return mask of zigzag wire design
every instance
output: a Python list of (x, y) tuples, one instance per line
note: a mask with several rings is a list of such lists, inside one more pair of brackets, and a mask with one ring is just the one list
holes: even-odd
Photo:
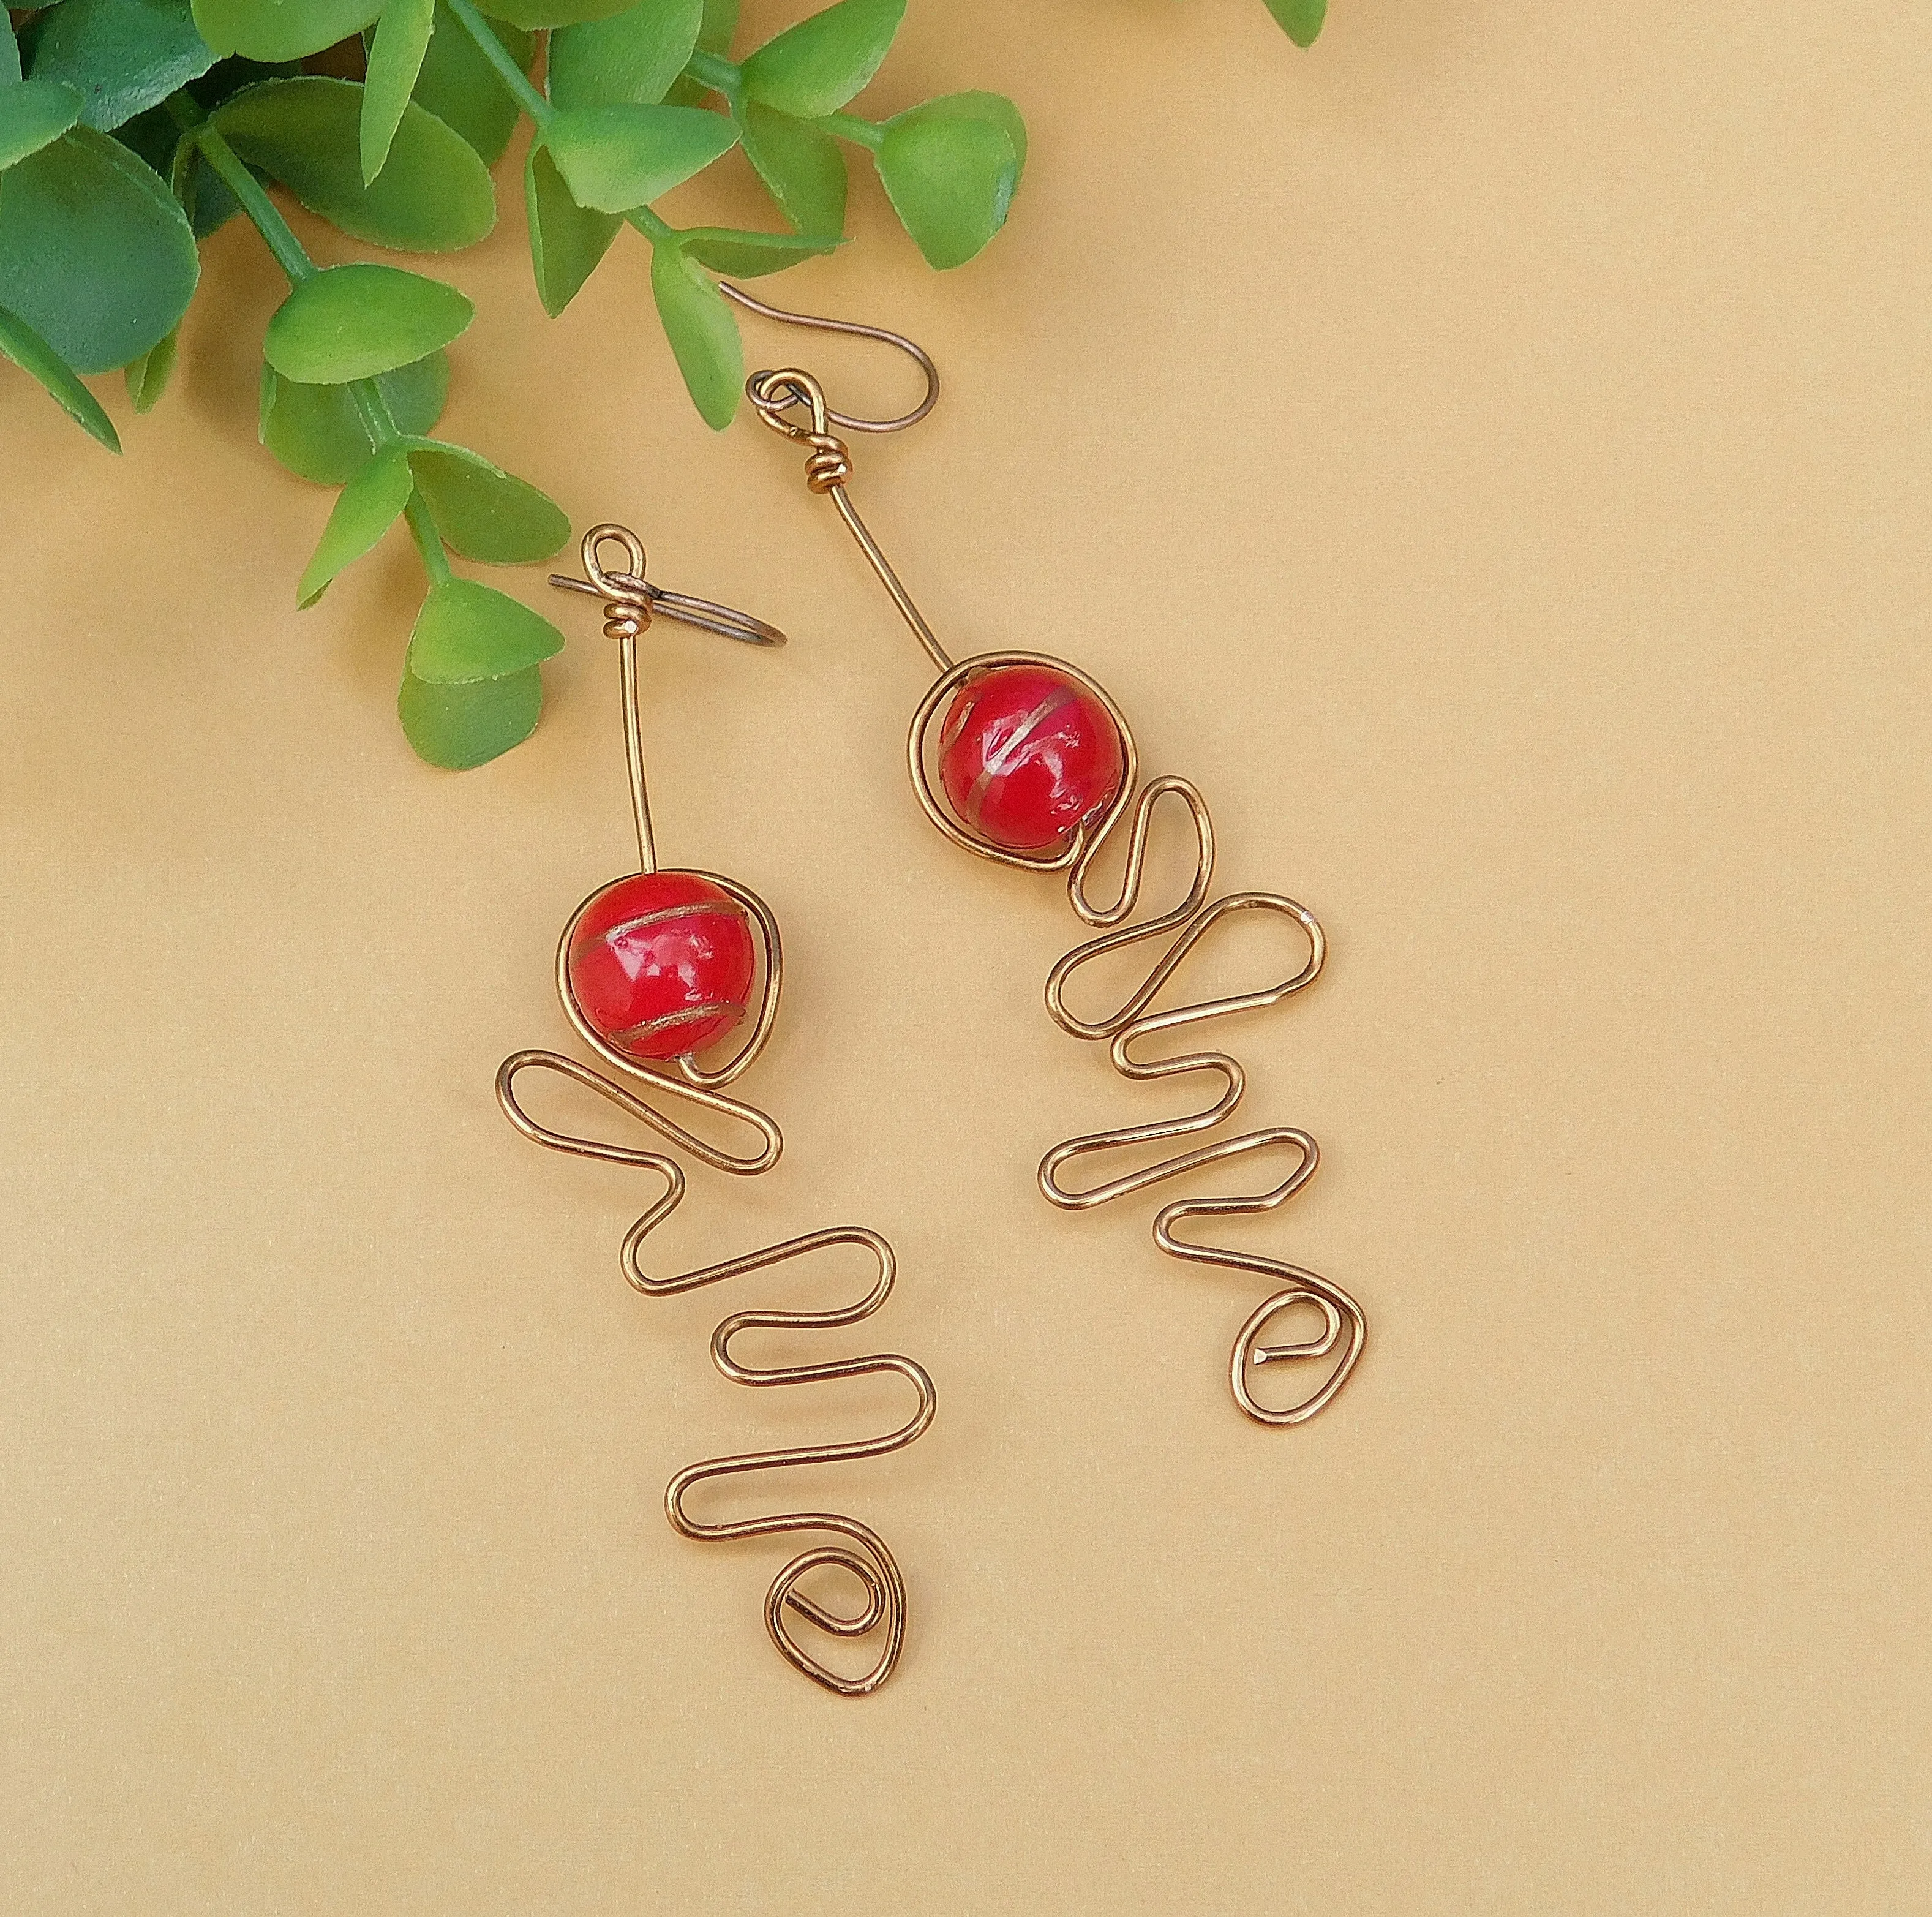
[[(763, 424), (806, 448), (808, 489), (830, 498), (847, 530), (939, 674), (919, 704), (908, 734), (908, 767), (916, 797), (931, 822), (954, 844), (1000, 864), (1037, 872), (1067, 871), (1070, 900), (1077, 916), (1100, 933), (1066, 955), (1050, 972), (1045, 994), (1050, 1015), (1073, 1036), (1108, 1041), (1109, 1060), (1124, 1077), (1138, 1082), (1208, 1071), (1221, 1076), (1221, 1095), (1204, 1108), (1175, 1118), (1081, 1136), (1054, 1147), (1039, 1167), (1040, 1190), (1054, 1204), (1083, 1210), (1226, 1160), (1284, 1146), (1296, 1155), (1288, 1173), (1265, 1191), (1170, 1202), (1156, 1215), (1153, 1235), (1162, 1251), (1182, 1260), (1252, 1271), (1279, 1283), (1242, 1327), (1231, 1353), (1230, 1385), (1240, 1409), (1259, 1423), (1282, 1426), (1306, 1422), (1331, 1402), (1362, 1352), (1366, 1325), (1359, 1304), (1332, 1280), (1283, 1261), (1210, 1246), (1176, 1235), (1175, 1227), (1190, 1219), (1270, 1211), (1306, 1184), (1319, 1160), (1315, 1139), (1297, 1127), (1268, 1127), (1225, 1138), (1080, 1191), (1067, 1189), (1059, 1177), (1063, 1167), (1094, 1154), (1209, 1131), (1233, 1114), (1245, 1090), (1245, 1072), (1231, 1054), (1210, 1050), (1160, 1058), (1136, 1058), (1136, 1045), (1160, 1033), (1278, 1004), (1310, 982), (1322, 968), (1326, 940), (1314, 915), (1285, 894), (1250, 891), (1208, 901), (1214, 859), (1212, 820), (1198, 788), (1178, 777), (1155, 778), (1138, 792), (1119, 897), (1110, 906), (1094, 905), (1086, 886), (1094, 862), (1125, 814), (1138, 777), (1136, 748), (1127, 717), (1102, 686), (1064, 660), (1028, 651), (994, 652), (956, 662), (943, 647), (850, 498), (850, 450), (832, 429), (895, 433), (925, 418), (938, 397), (938, 374), (930, 356), (909, 338), (886, 329), (771, 308), (726, 282), (720, 288), (734, 302), (778, 322), (877, 340), (908, 355), (925, 375), (926, 393), (916, 407), (893, 418), (868, 418), (834, 412), (818, 380), (802, 367), (771, 368), (752, 374), (745, 388)], [(1060, 850), (1032, 853), (1002, 848), (952, 813), (928, 766), (929, 728), (944, 704), (975, 672), (1013, 664), (1040, 666), (1079, 683), (1105, 710), (1118, 729), (1126, 764), (1116, 800)], [(1159, 993), (1214, 924), (1241, 910), (1268, 910), (1293, 919), (1309, 940), (1310, 958), (1300, 972), (1272, 987), (1156, 1012), (1150, 1009)], [(1198, 853), (1195, 880), (1180, 904), (1137, 925), (1129, 922), (1139, 902), (1149, 828), (1160, 800), (1171, 794), (1184, 802), (1195, 824)], [(1108, 952), (1172, 933), (1172, 940), (1125, 1003), (1107, 1018), (1083, 1021), (1065, 1004), (1065, 985), (1079, 968)], [(1265, 1407), (1252, 1396), (1247, 1374), (1256, 1365), (1334, 1357), (1335, 1362), (1318, 1388), (1285, 1408)], [(1322, 1317), (1319, 1336), (1263, 1346), (1261, 1334), (1281, 1312), (1306, 1304)]]
[[(814, 1532), (841, 1540), (800, 1552), (781, 1568), (767, 1591), (766, 1629), (779, 1653), (806, 1676), (838, 1696), (865, 1696), (891, 1676), (903, 1648), (907, 1594), (896, 1562), (883, 1539), (862, 1522), (836, 1513), (800, 1510), (737, 1520), (704, 1521), (686, 1510), (686, 1494), (709, 1479), (884, 1456), (913, 1443), (931, 1424), (936, 1404), (933, 1384), (922, 1366), (898, 1354), (880, 1354), (806, 1365), (761, 1368), (737, 1360), (730, 1347), (740, 1333), (760, 1329), (833, 1329), (862, 1322), (885, 1303), (893, 1286), (896, 1263), (890, 1244), (877, 1233), (858, 1226), (827, 1228), (670, 1277), (652, 1277), (640, 1262), (645, 1240), (682, 1203), (687, 1182), (682, 1166), (662, 1152), (558, 1132), (531, 1117), (518, 1098), (515, 1081), (526, 1070), (546, 1070), (596, 1093), (646, 1126), (691, 1148), (716, 1167), (745, 1174), (764, 1170), (777, 1156), (777, 1126), (752, 1106), (639, 1070), (656, 1085), (739, 1118), (759, 1132), (759, 1150), (734, 1155), (702, 1142), (650, 1102), (595, 1070), (556, 1052), (536, 1048), (506, 1058), (496, 1075), (496, 1096), (507, 1118), (524, 1136), (550, 1149), (650, 1170), (664, 1179), (664, 1190), (629, 1228), (620, 1254), (626, 1279), (641, 1293), (659, 1297), (689, 1292), (843, 1244), (862, 1247), (875, 1262), (877, 1276), (868, 1292), (851, 1304), (819, 1311), (746, 1310), (731, 1313), (717, 1325), (710, 1342), (713, 1362), (726, 1378), (747, 1386), (801, 1385), (891, 1372), (906, 1379), (918, 1396), (914, 1414), (892, 1432), (853, 1442), (779, 1448), (712, 1458), (688, 1466), (671, 1478), (664, 1496), (668, 1521), (683, 1537), (707, 1541)], [(794, 1631), (794, 1616), (833, 1639), (850, 1640), (883, 1633), (878, 1656), (861, 1676), (850, 1678), (827, 1666)], [(796, 1588), (810, 1572), (829, 1567), (849, 1573), (865, 1595), (864, 1607), (854, 1616), (831, 1610)]]
[[(1099, 933), (1066, 954), (1049, 971), (1044, 996), (1050, 1016), (1072, 1036), (1108, 1043), (1109, 1062), (1124, 1078), (1138, 1083), (1206, 1072), (1220, 1078), (1220, 1094), (1198, 1110), (1167, 1119), (1082, 1135), (1060, 1142), (1044, 1156), (1037, 1174), (1042, 1193), (1061, 1208), (1083, 1210), (1235, 1157), (1286, 1148), (1294, 1161), (1280, 1180), (1263, 1191), (1172, 1202), (1156, 1214), (1152, 1234), (1161, 1250), (1181, 1260), (1256, 1273), (1280, 1286), (1254, 1310), (1235, 1338), (1230, 1358), (1230, 1388), (1242, 1411), (1262, 1424), (1290, 1426), (1310, 1420), (1334, 1400), (1360, 1358), (1366, 1336), (1366, 1317), (1354, 1298), (1328, 1278), (1280, 1259), (1207, 1245), (1178, 1236), (1174, 1227), (1190, 1219), (1252, 1214), (1274, 1210), (1307, 1183), (1319, 1162), (1316, 1141), (1300, 1128), (1272, 1126), (1228, 1137), (1082, 1189), (1070, 1189), (1060, 1176), (1066, 1167), (1097, 1154), (1209, 1132), (1233, 1116), (1246, 1090), (1246, 1072), (1231, 1053), (1210, 1049), (1151, 1058), (1136, 1048), (1157, 1034), (1280, 1004), (1313, 982), (1326, 959), (1326, 938), (1312, 912), (1284, 894), (1253, 890), (1209, 899), (1216, 852), (1211, 818), (1200, 790), (1186, 779), (1168, 776), (1148, 782), (1136, 801), (1118, 896), (1109, 904), (1095, 904), (1088, 887), (1094, 864), (1127, 809), (1118, 806), (1080, 850), (1068, 875), (1069, 899), (1077, 916)], [(1298, 972), (1268, 987), (1155, 1011), (1154, 1001), (1217, 923), (1246, 911), (1268, 911), (1290, 919), (1306, 936), (1309, 956)], [(1154, 814), (1170, 796), (1184, 806), (1195, 828), (1196, 872), (1186, 896), (1170, 910), (1135, 923)], [(1084, 965), (1130, 945), (1167, 939), (1142, 980), (1114, 1012), (1098, 1019), (1081, 1018), (1065, 1002), (1067, 983)], [(1248, 1382), (1253, 1366), (1335, 1357), (1317, 1388), (1282, 1408), (1262, 1405)], [(1261, 1336), (1276, 1316), (1300, 1304), (1313, 1306), (1322, 1319), (1320, 1332), (1304, 1340), (1264, 1346)]]

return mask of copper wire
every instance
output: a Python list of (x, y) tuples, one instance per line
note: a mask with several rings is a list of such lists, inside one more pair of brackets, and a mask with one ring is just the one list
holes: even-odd
[[(953, 664), (854, 506), (844, 484), (852, 470), (848, 448), (829, 430), (834, 422), (879, 432), (900, 430), (924, 417), (937, 398), (937, 376), (923, 353), (900, 336), (877, 329), (812, 319), (811, 325), (888, 340), (914, 352), (929, 370), (931, 384), (922, 406), (896, 421), (865, 423), (832, 411), (818, 379), (800, 368), (781, 368), (759, 372), (747, 381), (746, 392), (762, 421), (773, 430), (808, 448), (806, 473), (809, 489), (831, 498), (852, 536), (928, 656), (941, 674), (950, 670)], [(775, 318), (805, 320), (760, 306), (755, 308)], [(803, 422), (790, 416), (801, 406), (807, 413)]]
[[(826, 1382), (890, 1372), (905, 1378), (916, 1394), (913, 1414), (890, 1432), (848, 1443), (784, 1447), (703, 1460), (676, 1472), (664, 1493), (667, 1521), (682, 1536), (705, 1542), (811, 1532), (842, 1540), (800, 1552), (781, 1568), (768, 1589), (764, 1618), (772, 1644), (800, 1671), (836, 1694), (859, 1696), (875, 1690), (891, 1676), (903, 1648), (907, 1609), (904, 1583), (892, 1552), (876, 1532), (858, 1520), (832, 1512), (800, 1510), (722, 1522), (694, 1518), (685, 1508), (687, 1493), (709, 1479), (884, 1456), (912, 1444), (930, 1425), (937, 1402), (931, 1378), (922, 1366), (901, 1354), (881, 1353), (788, 1366), (754, 1367), (734, 1358), (730, 1343), (742, 1332), (757, 1329), (841, 1328), (863, 1321), (884, 1304), (892, 1288), (896, 1266), (890, 1244), (877, 1233), (856, 1226), (826, 1228), (668, 1277), (646, 1272), (640, 1257), (645, 1240), (682, 1203), (687, 1184), (682, 1166), (662, 1152), (556, 1131), (531, 1117), (517, 1096), (516, 1078), (527, 1070), (552, 1071), (602, 1096), (653, 1130), (676, 1134), (662, 1112), (602, 1074), (559, 1053), (532, 1049), (511, 1055), (498, 1070), (496, 1092), (504, 1112), (523, 1135), (554, 1150), (650, 1170), (662, 1178), (665, 1190), (628, 1230), (620, 1255), (627, 1281), (647, 1296), (676, 1295), (846, 1244), (865, 1248), (877, 1263), (875, 1282), (854, 1304), (820, 1311), (745, 1310), (721, 1320), (710, 1340), (713, 1364), (728, 1380), (750, 1387)], [(838, 1640), (882, 1634), (872, 1663), (857, 1676), (840, 1672), (818, 1658), (790, 1628), (794, 1616)], [(854, 1579), (863, 1600), (856, 1613), (836, 1610), (797, 1588), (806, 1575), (822, 1568), (842, 1570)], [(748, 1173), (764, 1166), (726, 1162), (722, 1168)]]
[[(688, 1493), (710, 1479), (884, 1456), (914, 1442), (932, 1422), (936, 1399), (930, 1377), (916, 1362), (898, 1354), (875, 1354), (777, 1368), (749, 1366), (732, 1355), (732, 1340), (749, 1330), (840, 1329), (869, 1318), (889, 1298), (895, 1278), (895, 1254), (883, 1237), (861, 1226), (831, 1227), (668, 1277), (652, 1277), (641, 1264), (645, 1240), (678, 1208), (687, 1186), (683, 1167), (662, 1151), (556, 1130), (532, 1117), (518, 1096), (518, 1077), (536, 1070), (589, 1090), (699, 1162), (730, 1174), (757, 1176), (778, 1161), (783, 1136), (769, 1114), (724, 1092), (763, 1052), (773, 1027), (782, 983), (782, 950), (776, 916), (756, 892), (718, 874), (697, 872), (736, 899), (754, 929), (763, 987), (752, 1033), (720, 1064), (706, 1069), (690, 1054), (671, 1061), (676, 1074), (620, 1053), (596, 1030), (576, 999), (568, 963), (573, 934), (592, 894), (566, 923), (556, 952), (559, 998), (577, 1034), (616, 1076), (548, 1048), (519, 1051), (502, 1061), (495, 1081), (500, 1106), (520, 1133), (548, 1149), (652, 1172), (664, 1189), (628, 1230), (620, 1256), (627, 1281), (647, 1296), (674, 1295), (847, 1244), (865, 1250), (878, 1268), (872, 1286), (854, 1304), (818, 1311), (736, 1311), (718, 1323), (710, 1343), (713, 1363), (728, 1380), (751, 1387), (826, 1382), (889, 1372), (906, 1379), (917, 1396), (912, 1416), (890, 1432), (843, 1444), (786, 1447), (700, 1460), (675, 1474), (664, 1494), (667, 1520), (682, 1537), (707, 1541), (810, 1533), (833, 1538), (797, 1553), (781, 1568), (766, 1593), (766, 1627), (776, 1648), (799, 1671), (838, 1696), (867, 1695), (890, 1678), (903, 1650), (907, 1610), (904, 1582), (890, 1550), (868, 1526), (840, 1514), (802, 1510), (727, 1521), (694, 1518), (685, 1507)], [(607, 634), (620, 641), (628, 764), (643, 872), (656, 870), (639, 724), (635, 645), (654, 612), (765, 644), (782, 643), (784, 634), (732, 609), (664, 592), (646, 581), (643, 546), (626, 528), (604, 524), (586, 534), (582, 551), (588, 582), (559, 578), (554, 583), (604, 598)], [(838, 1642), (878, 1638), (873, 1661), (856, 1676), (828, 1665), (797, 1633), (800, 1622)], [(736, 1151), (700, 1135), (664, 1108), (668, 1097), (748, 1129), (755, 1142)], [(856, 1610), (836, 1609), (800, 1587), (820, 1571), (845, 1574), (857, 1588)], [(625, 547), (626, 571), (604, 572), (598, 554), (607, 541)]]
[[(646, 550), (634, 532), (620, 525), (606, 522), (590, 528), (581, 542), (580, 554), (587, 579), (553, 574), (550, 583), (560, 589), (586, 593), (605, 601), (604, 634), (620, 644), (622, 701), (630, 790), (642, 874), (650, 874), (657, 869), (640, 730), (637, 641), (650, 625), (654, 612), (706, 630), (760, 645), (784, 644), (784, 633), (734, 608), (658, 588), (647, 580)], [(625, 550), (626, 568), (620, 573), (603, 569), (598, 556), (605, 542), (617, 543)]]
[(939, 397), (940, 377), (936, 363), (922, 346), (906, 335), (883, 328), (790, 310), (766, 304), (728, 280), (718, 282), (720, 292), (748, 310), (782, 324), (873, 340), (886, 345), (912, 359), (921, 370), (925, 387), (920, 401), (904, 414), (879, 420), (827, 410), (818, 429), (823, 433), (828, 425), (846, 430), (880, 434), (897, 432), (920, 422), (932, 410)]
[[(1203, 794), (1188, 780), (1166, 776), (1138, 790), (1138, 752), (1126, 716), (1099, 682), (1062, 659), (1028, 652), (996, 652), (955, 663), (946, 652), (848, 498), (850, 454), (830, 429), (842, 424), (873, 431), (898, 430), (924, 417), (938, 395), (930, 358), (902, 334), (765, 307), (728, 288), (742, 304), (772, 319), (883, 340), (911, 354), (929, 373), (928, 391), (921, 406), (896, 420), (859, 422), (832, 410), (816, 377), (797, 367), (760, 370), (748, 379), (746, 392), (766, 426), (808, 448), (808, 485), (830, 496), (854, 539), (940, 674), (920, 702), (908, 733), (908, 767), (921, 807), (946, 838), (980, 856), (1021, 869), (1066, 872), (1069, 901), (1077, 916), (1099, 934), (1068, 952), (1049, 971), (1044, 994), (1049, 1015), (1072, 1036), (1106, 1042), (1114, 1070), (1136, 1083), (1208, 1072), (1220, 1078), (1220, 1095), (1198, 1109), (1167, 1119), (1082, 1135), (1054, 1146), (1040, 1162), (1040, 1191), (1062, 1209), (1085, 1210), (1234, 1158), (1286, 1150), (1292, 1161), (1282, 1178), (1263, 1190), (1170, 1202), (1156, 1214), (1152, 1233), (1160, 1250), (1178, 1259), (1256, 1274), (1276, 1286), (1238, 1332), (1230, 1355), (1230, 1388), (1240, 1410), (1258, 1423), (1285, 1426), (1306, 1422), (1332, 1401), (1358, 1362), (1366, 1338), (1365, 1314), (1349, 1294), (1325, 1277), (1286, 1262), (1180, 1238), (1174, 1228), (1190, 1220), (1272, 1211), (1308, 1183), (1319, 1160), (1315, 1138), (1299, 1127), (1266, 1127), (1222, 1138), (1084, 1188), (1070, 1189), (1060, 1174), (1082, 1158), (1208, 1132), (1232, 1118), (1246, 1090), (1246, 1071), (1229, 1052), (1210, 1049), (1152, 1058), (1136, 1048), (1159, 1034), (1280, 1004), (1312, 982), (1325, 962), (1326, 937), (1308, 908), (1281, 892), (1245, 892), (1210, 900), (1215, 855), (1212, 821)], [(1124, 773), (1113, 801), (1059, 848), (1034, 855), (994, 846), (954, 816), (935, 784), (928, 762), (932, 722), (970, 676), (1011, 664), (1043, 667), (1070, 677), (1098, 700), (1120, 730)], [(1214, 926), (1240, 913), (1268, 913), (1292, 921), (1306, 942), (1306, 962), (1290, 976), (1262, 988), (1155, 1010), (1155, 1001)], [(1136, 924), (1149, 834), (1162, 800), (1179, 800), (1193, 826), (1196, 854), (1194, 877), (1178, 904)], [(1066, 982), (1083, 965), (1127, 946), (1165, 939), (1148, 972), (1122, 1004), (1104, 1018), (1082, 1019), (1066, 1003)], [(1264, 1406), (1250, 1386), (1255, 1367), (1292, 1360), (1328, 1361), (1314, 1386), (1287, 1406)], [(1095, 904), (1089, 886), (1096, 860), (1131, 810), (1120, 890), (1110, 904)], [(1264, 1345), (1267, 1328), (1298, 1307), (1312, 1308), (1320, 1328), (1307, 1337)]]

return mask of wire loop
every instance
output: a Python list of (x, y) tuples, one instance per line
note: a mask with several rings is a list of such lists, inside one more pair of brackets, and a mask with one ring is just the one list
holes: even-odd
[[(606, 636), (633, 641), (648, 628), (654, 614), (746, 643), (768, 646), (784, 645), (788, 637), (782, 630), (737, 609), (711, 601), (658, 587), (648, 580), (646, 550), (634, 532), (620, 524), (604, 523), (590, 528), (580, 542), (580, 558), (586, 578), (553, 574), (549, 582), (554, 587), (602, 598), (606, 602)], [(598, 553), (606, 541), (620, 544), (626, 554), (626, 568), (621, 573), (608, 571), (601, 565)]]
[[(768, 304), (728, 281), (718, 281), (719, 292), (747, 310), (778, 323), (879, 341), (908, 356), (920, 367), (925, 381), (925, 390), (920, 402), (904, 414), (880, 420), (836, 412), (825, 404), (822, 390), (814, 407), (814, 431), (824, 435), (831, 427), (848, 431), (882, 434), (900, 431), (920, 422), (931, 412), (939, 396), (940, 381), (937, 365), (926, 350), (904, 334), (862, 323), (800, 313)], [(765, 411), (777, 389), (770, 382), (799, 378), (794, 368), (776, 374), (768, 370), (752, 374), (745, 388), (769, 424), (776, 424)], [(794, 396), (797, 401), (806, 399), (802, 389)]]

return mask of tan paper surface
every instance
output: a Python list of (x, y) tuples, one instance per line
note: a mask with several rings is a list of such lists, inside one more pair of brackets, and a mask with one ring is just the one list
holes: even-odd
[[(645, 310), (642, 248), (626, 244), (560, 322), (544, 320), (530, 285), (511, 170), (502, 231), (446, 269), (478, 298), (445, 430), (546, 485), (581, 524), (638, 526), (661, 580), (743, 604), (790, 629), (776, 656), (668, 628), (652, 638), (646, 730), (665, 855), (760, 890), (786, 928), (788, 1003), (748, 1090), (779, 1114), (788, 1151), (750, 1187), (697, 1174), (663, 1258), (716, 1258), (821, 1224), (865, 1221), (902, 1256), (887, 1310), (849, 1336), (779, 1351), (901, 1348), (930, 1365), (941, 1408), (929, 1436), (885, 1461), (761, 1492), (860, 1512), (898, 1552), (913, 1594), (902, 1669), (857, 1705), (826, 1697), (766, 1643), (759, 1615), (782, 1550), (674, 1537), (658, 1508), (676, 1468), (709, 1451), (859, 1432), (899, 1400), (868, 1388), (752, 1394), (711, 1369), (706, 1340), (728, 1307), (826, 1300), (852, 1268), (647, 1301), (626, 1287), (615, 1253), (648, 1181), (532, 1149), (490, 1096), (508, 1050), (562, 1042), (552, 943), (571, 907), (622, 868), (626, 822), (613, 665), (590, 608), (556, 600), (572, 637), (534, 741), (466, 777), (410, 757), (391, 714), (415, 560), (394, 537), (313, 612), (292, 608), (329, 495), (284, 475), (253, 442), (260, 328), (278, 282), (238, 227), (210, 248), (179, 386), (116, 462), (94, 449), (20, 378), (1, 382), (8, 530), (0, 791), (7, 1066), (0, 1337), (0, 1831), (9, 1911), (268, 1912), (1858, 1913), (1919, 1908), (1928, 1855), (1928, 827), (1932, 40), (1917, 10), (1337, 3), (1315, 52), (1298, 56), (1251, 0), (920, 1), (883, 107), (964, 84), (1010, 91), (1034, 136), (1012, 229), (979, 264), (929, 275), (868, 182), (854, 194), (860, 244), (774, 295), (903, 326), (931, 346), (948, 385), (924, 428), (860, 446), (855, 493), (944, 635), (1064, 650), (1135, 715), (1149, 767), (1207, 788), (1230, 886), (1282, 886), (1324, 917), (1328, 974), (1304, 998), (1232, 1035), (1257, 1122), (1304, 1124), (1322, 1138), (1318, 1177), (1282, 1212), (1230, 1238), (1332, 1274), (1370, 1316), (1368, 1356), (1342, 1396), (1305, 1430), (1257, 1430), (1233, 1408), (1226, 1352), (1263, 1286), (1160, 1258), (1147, 1200), (1064, 1216), (1041, 1202), (1034, 1168), (1068, 1133), (1176, 1108), (1047, 1023), (1039, 984), (1073, 922), (1052, 884), (987, 868), (945, 845), (905, 784), (921, 662), (794, 454), (744, 419), (715, 438), (694, 419)], [(754, 364), (806, 356), (840, 392), (885, 403), (893, 368), (750, 328)]]

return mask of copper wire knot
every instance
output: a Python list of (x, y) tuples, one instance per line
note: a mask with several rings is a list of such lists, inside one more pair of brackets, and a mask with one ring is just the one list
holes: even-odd
[(604, 636), (615, 640), (635, 640), (649, 628), (652, 620), (649, 601), (640, 594), (635, 596), (614, 595), (605, 604)]
[(828, 432), (814, 432), (806, 436), (803, 442), (811, 448), (806, 463), (806, 482), (810, 490), (818, 494), (826, 494), (850, 478), (852, 469), (848, 447), (841, 439)]
[(604, 634), (608, 638), (617, 640), (635, 640), (650, 626), (651, 617), (649, 603), (640, 597), (634, 600), (614, 598), (606, 602)]
[[(832, 494), (851, 477), (852, 467), (848, 446), (831, 430), (832, 417), (820, 382), (801, 369), (782, 368), (758, 374), (748, 381), (746, 390), (760, 416), (771, 428), (807, 448), (806, 478), (809, 490), (820, 495)], [(794, 409), (802, 409), (806, 416), (802, 420), (790, 417)]]

